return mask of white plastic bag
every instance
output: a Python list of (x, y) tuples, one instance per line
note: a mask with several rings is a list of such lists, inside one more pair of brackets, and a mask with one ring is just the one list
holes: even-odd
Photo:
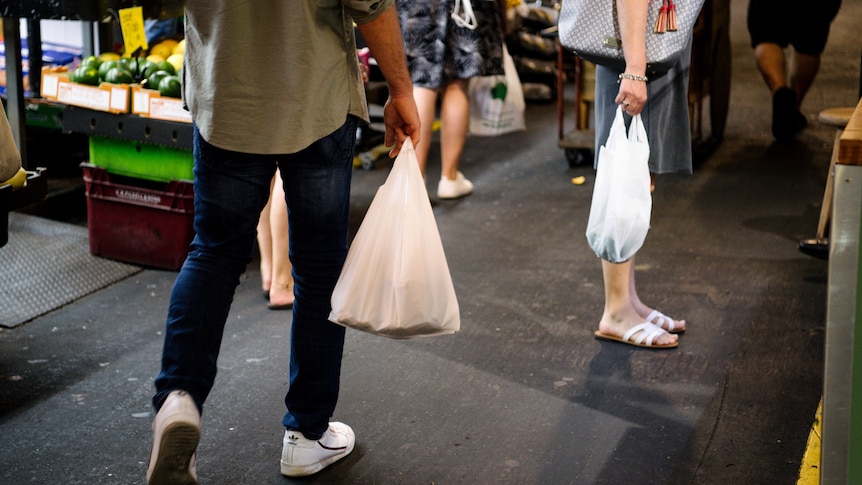
[(419, 169), (412, 141), (408, 138), (404, 143), (384, 184), (379, 188), (351, 245), (331, 300), (332, 310), (328, 320), (341, 325), (392, 338), (405, 338), (455, 333), (460, 329), (459, 308), (440, 237), (423, 178)]
[(633, 116), (627, 135), (621, 107), (618, 107), (606, 144), (600, 148), (596, 178), (586, 234), (589, 245), (599, 257), (613, 263), (624, 262), (631, 258), (642, 246), (649, 228), (651, 210), (650, 177), (648, 163), (650, 150), (646, 134), (640, 115)]
[(526, 105), (522, 86), (513, 60), (504, 44), (503, 49), (504, 75), (480, 76), (471, 78), (468, 87), (468, 96), (470, 100), (470, 115), (469, 130), (472, 135), (485, 136), (497, 136), (503, 134), (526, 129), (524, 115)]

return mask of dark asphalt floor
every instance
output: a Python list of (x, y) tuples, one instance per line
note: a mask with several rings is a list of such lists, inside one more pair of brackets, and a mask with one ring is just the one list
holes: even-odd
[[(725, 141), (692, 174), (659, 177), (650, 233), (635, 265), (642, 300), (689, 324), (677, 350), (642, 350), (593, 338), (604, 302), (600, 266), (584, 237), (594, 177), (591, 167), (569, 167), (557, 142), (556, 105), (530, 104), (527, 113), (528, 131), (499, 138), (469, 140), (461, 169), (477, 185), (474, 195), (458, 201), (432, 201), (461, 307), (462, 329), (457, 335), (402, 341), (349, 331), (345, 348), (341, 396), (334, 418), (354, 426), (358, 444), (352, 455), (311, 479), (291, 480), (280, 475), (282, 397), (286, 391), (290, 313), (269, 311), (262, 300), (257, 265), (251, 264), (237, 292), (226, 330), (216, 386), (205, 408), (197, 470), (202, 484), (360, 483), (365, 484), (545, 483), (660, 484), (794, 483), (822, 390), (827, 264), (799, 253), (797, 242), (815, 233), (834, 131), (816, 121), (823, 108), (854, 105), (858, 99), (861, 3), (846, 1), (835, 23), (820, 75), (802, 107), (811, 124), (792, 144), (776, 145), (769, 134), (771, 102), (755, 67), (745, 28), (745, 0), (732, 1), (733, 80)], [(150, 443), (152, 380), (158, 371), (165, 313), (175, 272), (147, 269), (14, 329), (0, 332), (0, 484), (143, 484)], [(357, 226), (389, 166), (355, 172), (352, 215)], [(437, 180), (440, 164), (432, 163), (427, 179)], [(585, 185), (572, 185), (572, 177), (585, 175)]]

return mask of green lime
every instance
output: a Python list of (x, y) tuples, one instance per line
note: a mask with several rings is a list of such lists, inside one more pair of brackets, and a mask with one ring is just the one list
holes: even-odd
[(137, 58), (130, 58), (124, 57), (119, 61), (119, 65), (125, 67), (128, 71), (134, 75), (138, 70), (138, 63)]
[(168, 71), (158, 70), (151, 74), (146, 78), (146, 82), (144, 85), (144, 87), (149, 89), (158, 90), (161, 81), (165, 78), (171, 75)]
[(101, 63), (98, 57), (94, 56), (88, 56), (83, 59), (78, 67), (92, 67), (98, 69)]
[(100, 65), (98, 69), (99, 80), (104, 80), (108, 72), (109, 71), (118, 65), (119, 61), (113, 60), (109, 60), (107, 61), (103, 61)]
[(172, 75), (176, 75), (176, 70), (174, 66), (174, 65), (167, 61), (162, 61), (158, 63), (157, 63), (159, 70), (163, 70), (168, 72)]
[(138, 79), (142, 80), (146, 78), (151, 74), (157, 70), (157, 66), (155, 62), (150, 61), (145, 58), (138, 58), (137, 63), (138, 69), (136, 73)]
[(178, 76), (167, 76), (160, 81), (158, 86), (160, 95), (167, 97), (178, 98), (182, 98), (181, 89), (181, 82)]
[(73, 82), (96, 86), (99, 84), (99, 79), (98, 70), (93, 67), (83, 66), (77, 68), (70, 77)]
[(134, 82), (134, 78), (130, 70), (125, 67), (114, 67), (107, 72), (104, 81), (109, 83), (120, 84), (130, 84)]

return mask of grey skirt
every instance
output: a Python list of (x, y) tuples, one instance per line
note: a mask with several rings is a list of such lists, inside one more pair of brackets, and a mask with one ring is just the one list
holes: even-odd
[[(679, 63), (664, 75), (651, 79), (647, 84), (647, 101), (641, 115), (647, 133), (650, 146), (649, 168), (652, 173), (692, 173), (693, 168), (688, 99), (688, 82), (691, 60), (691, 41)], [(595, 102), (596, 128), (595, 163), (598, 163), (599, 147), (605, 144), (616, 113), (617, 105), (614, 101), (619, 91), (618, 76), (621, 72), (602, 66), (597, 66)], [(624, 115), (627, 126), (631, 119), (629, 115)]]

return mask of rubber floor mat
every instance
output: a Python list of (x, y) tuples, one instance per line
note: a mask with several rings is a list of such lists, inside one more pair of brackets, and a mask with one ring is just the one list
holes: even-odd
[(89, 253), (88, 228), (14, 212), (9, 214), (9, 242), (0, 249), (0, 327), (13, 328), (140, 271), (142, 268), (94, 256)]

